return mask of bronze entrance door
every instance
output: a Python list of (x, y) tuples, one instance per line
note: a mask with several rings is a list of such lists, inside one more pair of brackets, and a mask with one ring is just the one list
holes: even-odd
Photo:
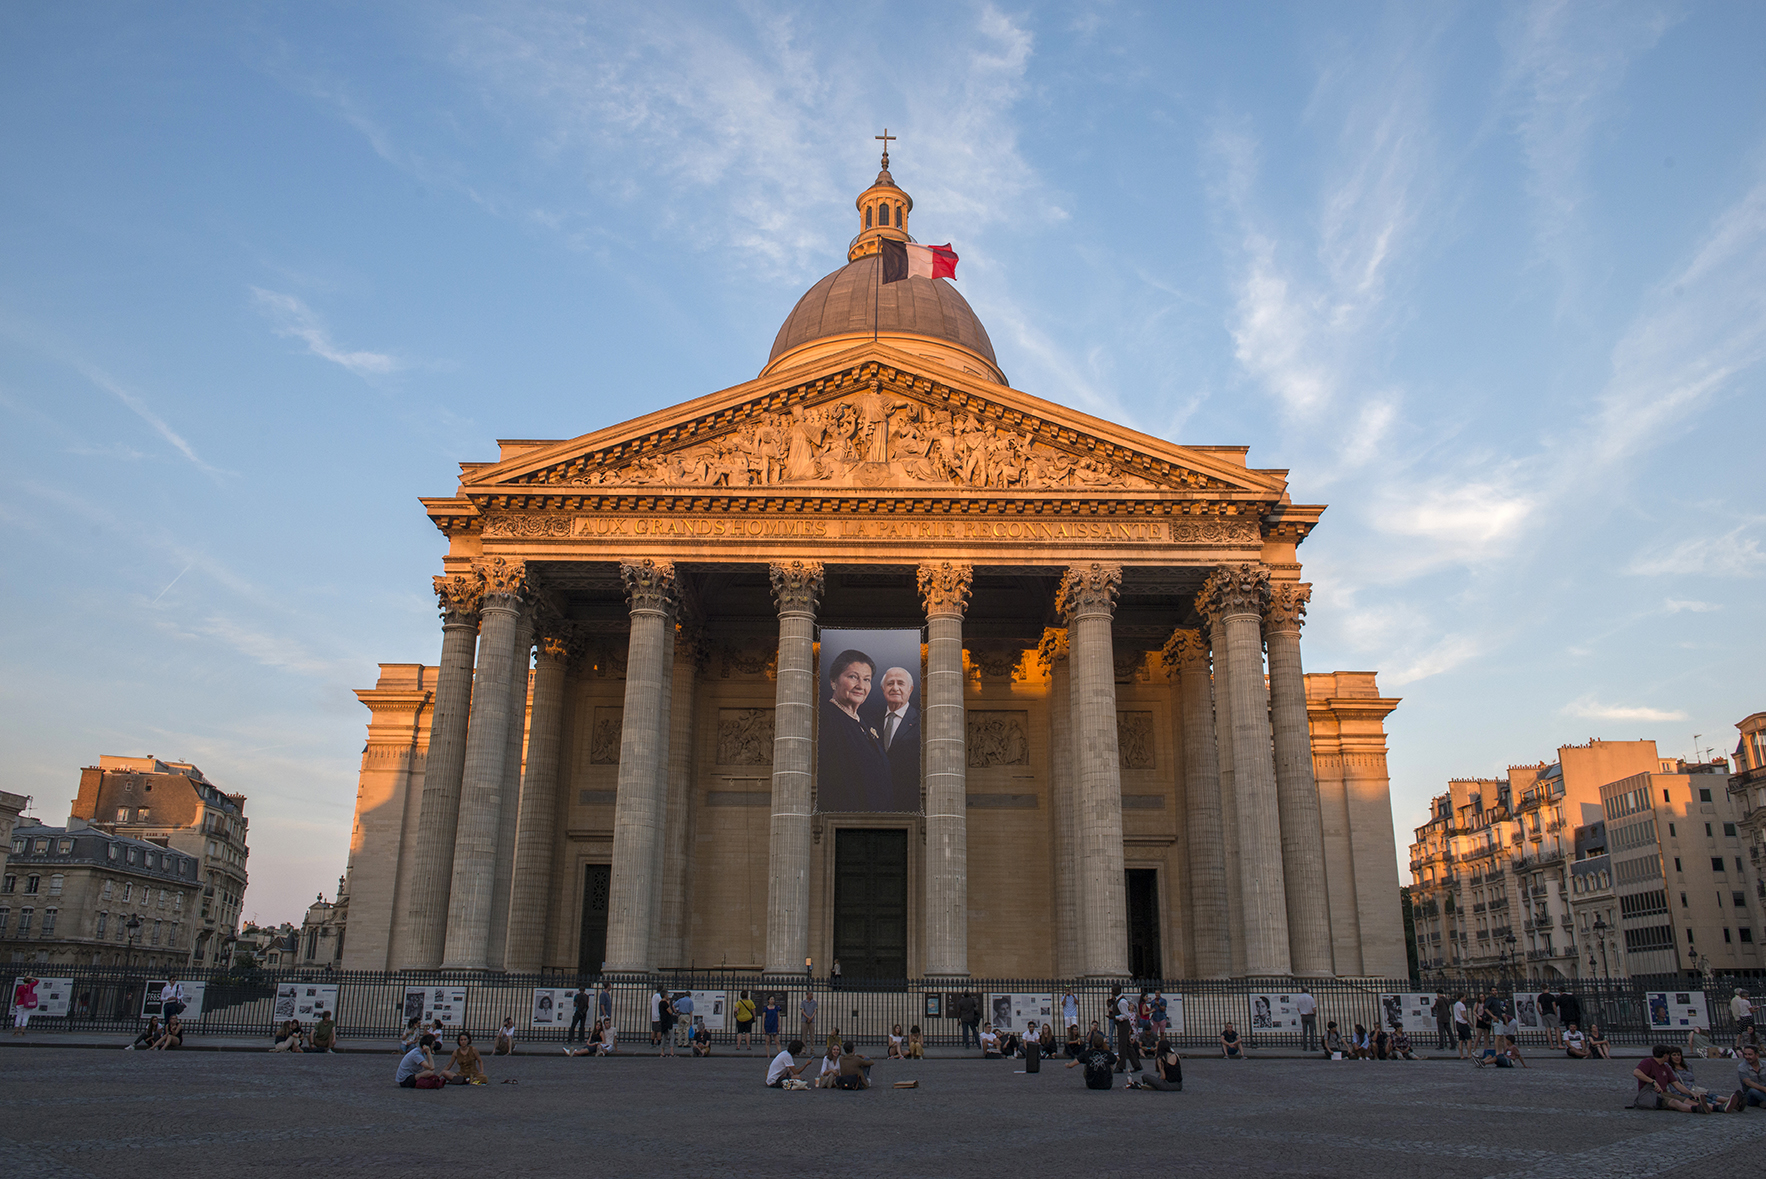
[(1128, 953), (1130, 975), (1136, 979), (1157, 979), (1163, 977), (1157, 880), (1157, 869), (1127, 869), (1125, 884), (1129, 938)]
[(842, 829), (836, 832), (833, 931), (833, 954), (840, 963), (844, 979), (904, 979), (907, 972), (907, 831), (898, 830)]
[(600, 974), (605, 955), (608, 926), (611, 867), (607, 864), (587, 864), (585, 868), (581, 927), (579, 945), (578, 975), (596, 976)]

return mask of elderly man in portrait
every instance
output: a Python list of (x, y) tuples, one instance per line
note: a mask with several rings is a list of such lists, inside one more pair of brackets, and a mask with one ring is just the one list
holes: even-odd
[(878, 727), (890, 765), (893, 804), (886, 809), (894, 811), (918, 811), (920, 802), (921, 759), (920, 710), (913, 705), (914, 677), (903, 667), (890, 667), (884, 674), (880, 685), (885, 707)]

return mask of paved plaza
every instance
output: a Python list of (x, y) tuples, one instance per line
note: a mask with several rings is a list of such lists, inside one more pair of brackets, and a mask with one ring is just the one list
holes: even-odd
[[(0, 1052), (0, 1150), (8, 1174), (34, 1179), (151, 1174), (190, 1176), (328, 1176), (772, 1175), (799, 1173), (917, 1175), (1316, 1175), (1625, 1177), (1759, 1174), (1766, 1114), (1703, 1117), (1626, 1111), (1631, 1061), (1540, 1060), (1532, 1071), (1481, 1071), (1457, 1062), (1185, 1061), (1185, 1092), (1087, 1091), (1075, 1071), (1048, 1061), (1039, 1075), (1024, 1075), (1021, 1062), (966, 1059), (879, 1063), (870, 1092), (780, 1092), (763, 1087), (764, 1057), (568, 1059), (555, 1052), (489, 1060), (490, 1085), (423, 1092), (395, 1088), (393, 1054), (303, 1055), (233, 1052), (151, 1053), (25, 1046)], [(1713, 1089), (1731, 1084), (1733, 1065), (1710, 1060), (1698, 1072)], [(921, 1082), (913, 1091), (886, 1087), (907, 1078)]]

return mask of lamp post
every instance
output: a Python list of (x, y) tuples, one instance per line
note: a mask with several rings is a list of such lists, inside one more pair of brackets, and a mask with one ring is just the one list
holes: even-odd
[(131, 914), (125, 925), (128, 935), (128, 942), (130, 949), (130, 966), (136, 965), (136, 952), (138, 934), (143, 924), (138, 915)]
[(1511, 931), (1510, 933), (1506, 934), (1504, 940), (1505, 948), (1503, 956), (1503, 966), (1504, 974), (1518, 977), (1518, 972), (1515, 968), (1514, 956), (1517, 940)]
[(1606, 932), (1609, 928), (1602, 917), (1598, 916), (1591, 927), (1599, 946), (1601, 959), (1602, 978), (1610, 977), (1610, 968), (1608, 963), (1607, 954)]

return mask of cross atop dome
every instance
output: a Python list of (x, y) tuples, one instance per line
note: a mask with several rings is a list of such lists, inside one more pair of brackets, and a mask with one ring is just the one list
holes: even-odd
[(885, 128), (883, 134), (873, 137), (883, 143), (881, 168), (873, 185), (859, 195), (855, 203), (859, 213), (860, 231), (849, 247), (848, 256), (849, 262), (878, 252), (880, 239), (889, 239), (907, 242), (915, 240), (907, 233), (907, 218), (913, 207), (912, 198), (895, 183), (889, 171), (888, 143), (897, 139)]

